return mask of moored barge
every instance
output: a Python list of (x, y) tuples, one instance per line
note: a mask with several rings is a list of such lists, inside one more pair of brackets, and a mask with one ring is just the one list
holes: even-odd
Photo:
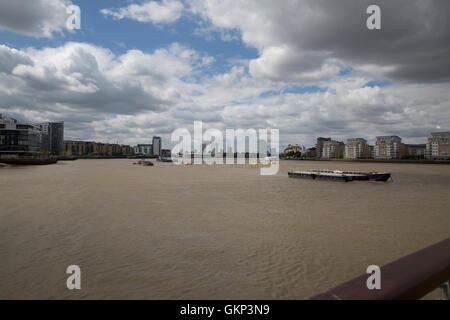
[(9, 165), (48, 165), (57, 163), (57, 159), (55, 158), (50, 158), (42, 159), (36, 158), (38, 159), (32, 159), (24, 158), (26, 159), (16, 158), (10, 158), (8, 159), (0, 159), (0, 163), (6, 164)]
[(350, 181), (387, 181), (391, 177), (390, 173), (367, 172), (355, 171), (350, 171), (328, 170), (310, 170), (306, 171), (296, 171), (288, 172), (288, 177), (303, 178), (312, 179), (329, 180), (349, 182)]

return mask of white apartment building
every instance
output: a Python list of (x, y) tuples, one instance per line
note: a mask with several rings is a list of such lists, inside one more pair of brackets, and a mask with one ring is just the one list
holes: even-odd
[(375, 145), (374, 149), (375, 155), (375, 159), (381, 159), (385, 160), (392, 159), (400, 159), (404, 154), (405, 150), (404, 146), (400, 137), (393, 135), (395, 136), (380, 136), (375, 139), (377, 139)]
[(370, 148), (365, 139), (361, 138), (351, 138), (353, 139), (348, 139), (346, 144), (345, 147), (344, 157), (347, 159), (365, 159), (370, 158)]
[(426, 158), (430, 159), (439, 160), (450, 160), (450, 149), (449, 145), (450, 137), (450, 132), (437, 132), (435, 133), (431, 133), (432, 137), (428, 138), (428, 142), (426, 146)]

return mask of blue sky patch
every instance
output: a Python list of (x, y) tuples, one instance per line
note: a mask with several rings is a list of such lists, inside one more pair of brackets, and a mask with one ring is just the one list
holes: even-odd
[(292, 86), (280, 91), (268, 91), (264, 92), (259, 96), (262, 98), (279, 95), (282, 94), (304, 94), (309, 93), (326, 92), (327, 88), (323, 88), (316, 85), (311, 85), (313, 86)]
[(388, 80), (374, 80), (369, 82), (368, 82), (362, 87), (370, 87), (372, 88), (376, 86), (380, 87), (384, 87), (392, 85), (392, 82)]

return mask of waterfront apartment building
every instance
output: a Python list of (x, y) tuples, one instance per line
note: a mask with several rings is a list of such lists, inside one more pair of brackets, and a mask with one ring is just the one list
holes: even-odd
[(365, 139), (361, 138), (350, 138), (352, 139), (347, 139), (347, 144), (346, 142), (344, 156), (347, 159), (365, 159), (370, 158), (370, 147)]
[(370, 159), (374, 159), (375, 157), (375, 147), (373, 145), (369, 145), (369, 157)]
[(153, 145), (151, 144), (139, 144), (135, 147), (134, 148), (134, 153), (140, 155), (150, 156), (153, 155)]
[(322, 158), (324, 146), (325, 141), (326, 142), (330, 142), (331, 140), (331, 138), (327, 138), (319, 137), (318, 139), (317, 137), (316, 150), (316, 157), (318, 158)]
[(0, 114), (0, 158), (5, 159), (16, 159), (20, 158), (25, 159), (38, 159), (47, 154), (45, 146), (43, 133), (38, 126), (19, 122), (16, 119), (5, 117)]
[(399, 159), (406, 155), (406, 150), (404, 145), (400, 137), (393, 135), (391, 136), (381, 136), (377, 137), (374, 149), (375, 155), (375, 159), (384, 160), (395, 159)]
[(46, 122), (37, 124), (35, 125), (39, 127), (43, 134), (43, 144), (45, 145), (45, 149), (52, 155), (62, 155), (64, 151), (64, 122)]
[(161, 137), (153, 137), (152, 141), (153, 149), (153, 155), (158, 156), (162, 155), (161, 154), (162, 145), (162, 141)]
[(285, 154), (292, 153), (302, 153), (302, 146), (301, 148), (298, 144), (294, 145), (289, 144), (287, 148), (284, 151)]
[(431, 138), (428, 138), (428, 142), (426, 146), (426, 158), (433, 160), (450, 160), (450, 150), (449, 146), (450, 136), (450, 132), (437, 132), (435, 133), (431, 133)]
[(405, 150), (406, 156), (407, 158), (416, 159), (422, 159), (425, 157), (426, 149), (426, 144), (405, 144)]
[(308, 158), (316, 158), (316, 147), (310, 147), (312, 148), (308, 148), (305, 152), (305, 157)]
[(133, 148), (127, 145), (109, 144), (93, 142), (79, 141), (64, 141), (64, 152), (63, 152), (65, 156), (109, 156), (107, 157), (124, 156), (133, 155), (134, 153)]
[(323, 143), (322, 156), (323, 159), (336, 159), (343, 158), (345, 148), (345, 144), (344, 143), (339, 141), (332, 140), (330, 141), (326, 141)]

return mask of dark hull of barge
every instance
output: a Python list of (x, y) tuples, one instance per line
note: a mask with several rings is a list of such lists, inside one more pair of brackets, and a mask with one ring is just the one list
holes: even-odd
[(0, 163), (6, 164), (9, 165), (48, 165), (57, 163), (57, 159), (56, 158), (52, 158), (50, 159), (0, 159)]
[(301, 178), (317, 180), (322, 180), (341, 181), (345, 182), (356, 181), (385, 181), (389, 180), (391, 176), (390, 173), (345, 173), (341, 175), (322, 173), (311, 171), (313, 172), (288, 172), (288, 176), (294, 178)]

